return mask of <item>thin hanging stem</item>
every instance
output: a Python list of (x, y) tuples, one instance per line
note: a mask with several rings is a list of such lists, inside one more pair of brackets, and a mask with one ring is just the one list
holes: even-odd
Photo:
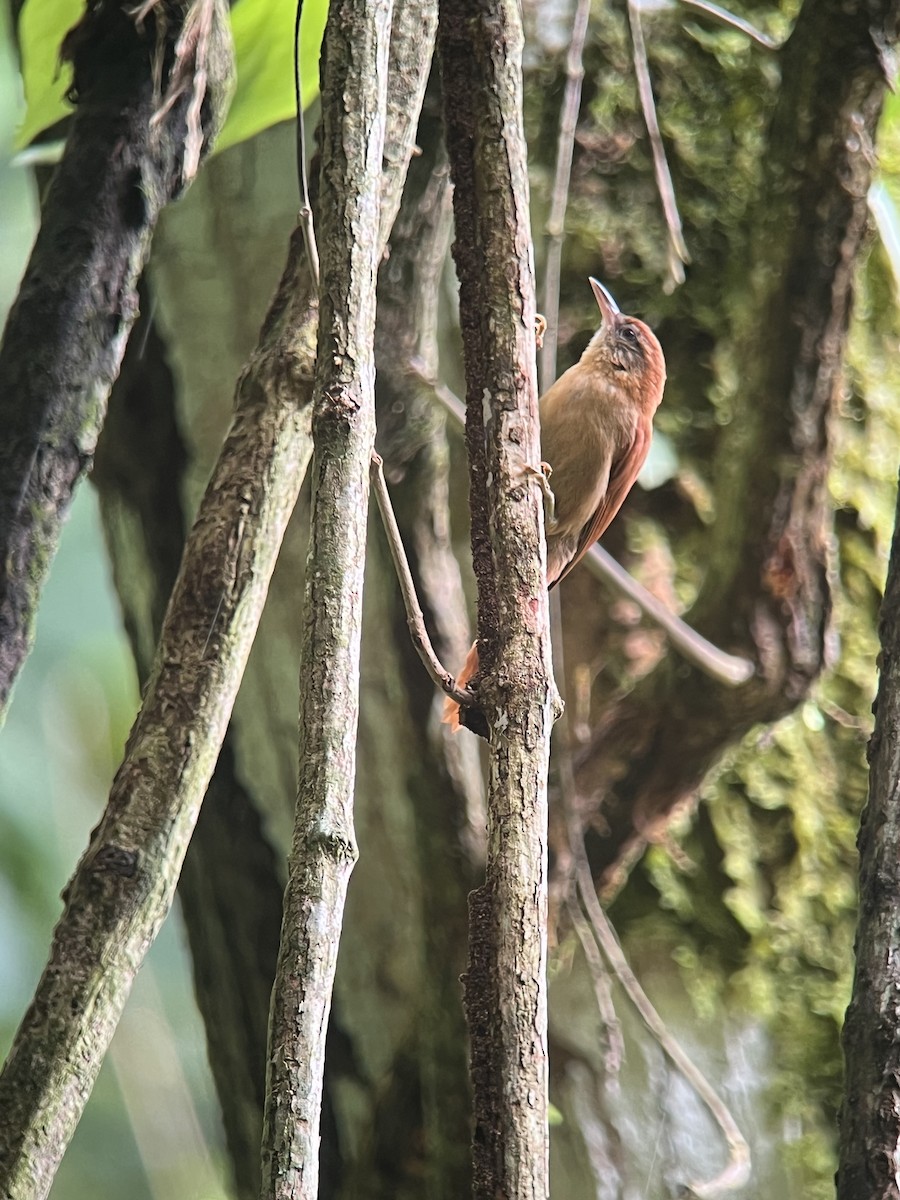
[(371, 474), (372, 486), (384, 527), (404, 602), (411, 639), (432, 681), (450, 697), (464, 706), (472, 703), (472, 695), (457, 686), (454, 677), (441, 665), (428, 634), (409, 564), (383, 472), (383, 461), (379, 453), (373, 452), (371, 460)]
[(780, 43), (776, 40), (765, 34), (749, 22), (714, 3), (709, 0), (679, 0), (683, 5), (695, 8), (723, 24), (742, 32), (762, 47), (771, 50), (776, 50), (780, 48)]
[(294, 71), (295, 101), (297, 128), (297, 161), (298, 183), (301, 204), (299, 214), (299, 222), (302, 228), (310, 266), (311, 275), (317, 286), (319, 279), (319, 260), (309, 188), (307, 161), (305, 116), (302, 104), (301, 56), (300, 41), (303, 0), (297, 0), (294, 34)]
[(683, 267), (690, 259), (684, 237), (673, 184), (657, 117), (639, 8), (635, 0), (629, 0), (628, 10), (633, 46), (633, 62), (641, 105), (650, 140), (657, 186), (663, 209), (669, 237), (669, 276), (670, 290), (684, 282), (685, 276)]
[(749, 1147), (729, 1110), (710, 1083), (671, 1034), (630, 968), (615, 932), (598, 899), (585, 850), (581, 824), (571, 807), (567, 805), (567, 820), (577, 893), (596, 940), (615, 976), (648, 1029), (663, 1051), (704, 1103), (721, 1131), (729, 1149), (729, 1159), (724, 1169), (713, 1180), (687, 1184), (687, 1194), (700, 1200), (709, 1200), (723, 1192), (741, 1187), (749, 1179), (751, 1162)]
[(565, 221), (577, 122), (580, 107), (584, 74), (583, 53), (590, 12), (590, 0), (577, 0), (566, 64), (566, 82), (560, 118), (555, 176), (546, 228), (547, 240), (543, 310), (547, 324), (540, 363), (541, 392), (546, 391), (556, 379), (560, 274)]

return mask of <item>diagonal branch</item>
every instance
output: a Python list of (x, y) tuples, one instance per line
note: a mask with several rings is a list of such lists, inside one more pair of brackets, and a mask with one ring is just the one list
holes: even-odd
[(172, 903), (180, 868), (215, 763), (263, 606), (272, 569), (311, 452), (309, 404), (313, 361), (310, 333), (315, 327), (315, 309), (301, 268), (302, 248), (295, 234), (288, 264), (256, 350), (238, 385), (235, 417), (186, 545), (141, 709), (112, 787), (108, 806), (65, 893), (66, 907), (55, 930), (49, 960), (0, 1076), (0, 1193), (21, 1200), (45, 1196), (92, 1087), (136, 973)]
[[(756, 668), (751, 660), (726, 653), (698, 633), (638, 582), (597, 543), (584, 558), (585, 564), (597, 578), (638, 605), (642, 612), (665, 632), (672, 646), (686, 659), (708, 676), (729, 687), (736, 687), (748, 681)], [(465, 408), (461, 400), (442, 382), (432, 380), (421, 362), (415, 358), (410, 361), (410, 369), (437, 400), (462, 424), (465, 420)]]
[(384, 477), (383, 460), (379, 454), (373, 453), (371, 463), (372, 484), (407, 613), (407, 622), (413, 644), (430, 678), (447, 695), (464, 705), (471, 702), (473, 696), (456, 685), (454, 678), (442, 665), (438, 659), (425, 625), (424, 617), (416, 592), (414, 582)]
[[(181, 193), (202, 153), (208, 150), (228, 106), (232, 63), (226, 6), (218, 0), (183, 0), (168, 6), (165, 19), (151, 11), (144, 22), (113, 0), (95, 4), (67, 38), (62, 52), (72, 58), (78, 101), (64, 153), (45, 202), (41, 228), (0, 348), (0, 719), (2, 723), (16, 678), (30, 648), (38, 602), (74, 489), (90, 466), (107, 402), (137, 310), (137, 284), (162, 207)], [(176, 87), (164, 111), (160, 111), (160, 87)]]
[(579, 900), (590, 925), (590, 929), (610, 968), (644, 1023), (663, 1051), (704, 1103), (728, 1146), (728, 1162), (714, 1179), (687, 1184), (686, 1194), (699, 1200), (710, 1200), (725, 1191), (742, 1187), (749, 1179), (751, 1163), (749, 1147), (730, 1111), (713, 1087), (670, 1032), (631, 969), (612, 926), (598, 900), (584, 846), (579, 819), (570, 807), (566, 815), (573, 861), (572, 891)]

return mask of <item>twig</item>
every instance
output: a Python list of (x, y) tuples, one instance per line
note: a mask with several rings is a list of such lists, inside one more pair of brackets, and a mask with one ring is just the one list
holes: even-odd
[(303, 232), (313, 280), (318, 284), (319, 278), (319, 260), (309, 188), (307, 160), (305, 116), (302, 104), (301, 56), (300, 41), (303, 0), (297, 0), (295, 20), (293, 53), (294, 66), (295, 103), (297, 127), (297, 162), (298, 184), (301, 203), (299, 214), (299, 220)]
[(412, 641), (432, 681), (447, 695), (462, 705), (472, 704), (472, 693), (457, 687), (454, 677), (440, 664), (425, 626), (424, 616), (418, 600), (412, 575), (384, 476), (382, 457), (373, 450), (371, 462), (372, 483), (401, 590), (407, 615), (407, 622)]
[(750, 660), (724, 652), (705, 639), (645, 588), (600, 545), (596, 544), (589, 552), (584, 561), (597, 578), (612, 586), (637, 604), (643, 613), (663, 629), (673, 647), (707, 675), (728, 686), (735, 687), (747, 682), (755, 673), (756, 668)]
[(566, 211), (576, 128), (580, 105), (584, 72), (583, 65), (583, 52), (591, 6), (590, 0), (577, 0), (570, 43), (566, 63), (566, 83), (560, 117), (555, 174), (550, 209), (546, 226), (547, 242), (543, 312), (548, 326), (544, 334), (541, 362), (541, 392), (546, 391), (556, 379), (560, 271)]
[(640, 10), (636, 0), (629, 0), (628, 11), (632, 38), (634, 67), (642, 109), (650, 140), (657, 185), (667, 226), (669, 242), (668, 262), (671, 285), (676, 287), (685, 281), (683, 265), (689, 262), (690, 258), (684, 238), (672, 180), (658, 122), (640, 16)]
[(749, 22), (714, 3), (709, 0), (679, 0), (683, 5), (695, 8), (718, 21), (743, 33), (763, 47), (770, 50), (779, 50), (781, 43), (762, 32)]
[[(595, 576), (633, 601), (645, 615), (662, 629), (675, 649), (707, 675), (728, 686), (735, 687), (747, 682), (755, 673), (756, 668), (750, 660), (725, 653), (700, 635), (647, 590), (600, 545), (595, 545), (583, 560)], [(443, 383), (432, 379), (423, 371), (421, 361), (415, 358), (410, 360), (410, 369), (438, 401), (461, 423), (466, 418), (463, 402)]]
[(410, 370), (423, 386), (429, 390), (433, 397), (439, 401), (460, 425), (464, 425), (466, 417), (465, 404), (448, 386), (441, 381), (436, 379), (427, 372), (423, 360), (417, 356), (413, 356), (409, 362)]
[(606, 1035), (606, 1045), (604, 1057), (604, 1068), (609, 1077), (618, 1074), (624, 1057), (621, 1025), (616, 1013), (610, 986), (610, 977), (605, 968), (590, 927), (578, 905), (576, 890), (573, 883), (570, 895), (567, 899), (566, 907), (573, 926), (582, 948), (592, 981), (596, 1003)]
[(712, 1180), (687, 1185), (689, 1195), (700, 1200), (708, 1200), (724, 1191), (735, 1189), (746, 1183), (750, 1173), (750, 1156), (749, 1147), (727, 1107), (705, 1077), (670, 1033), (629, 966), (615, 933), (598, 900), (585, 851), (582, 831), (576, 815), (570, 810), (567, 815), (577, 891), (595, 937), (607, 961), (626, 994), (663, 1051), (704, 1103), (724, 1136), (729, 1149), (729, 1160), (722, 1172)]

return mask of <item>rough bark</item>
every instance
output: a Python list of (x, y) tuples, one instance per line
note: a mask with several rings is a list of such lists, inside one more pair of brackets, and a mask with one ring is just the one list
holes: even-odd
[(875, 709), (875, 730), (869, 746), (870, 788), (859, 836), (859, 920), (855, 947), (856, 963), (853, 991), (842, 1035), (845, 1063), (844, 1099), (840, 1118), (840, 1160), (837, 1178), (837, 1200), (896, 1200), (900, 1195), (900, 1055), (896, 1034), (900, 997), (900, 959), (897, 932), (900, 919), (900, 757), (900, 503), (880, 621), (881, 675)]
[(470, 898), (470, 956), (464, 987), (471, 1044), (475, 1123), (473, 1143), (473, 1195), (538, 1199), (548, 1192), (546, 996), (546, 872), (547, 770), (555, 694), (552, 682), (542, 516), (538, 489), (529, 485), (526, 470), (539, 462), (534, 330), (535, 304), (521, 88), (522, 28), (516, 3), (481, 3), (474, 7), (449, 0), (441, 5), (439, 38), (448, 150), (454, 184), (456, 239), (453, 250), (460, 282), (460, 313), (467, 386), (466, 438), (470, 464), (473, 562), (478, 586), (478, 623), (481, 669), (477, 700), (489, 731), (488, 856), (485, 883)]
[(327, 1029), (347, 885), (357, 854), (353, 818), (359, 695), (359, 667), (370, 461), (375, 438), (374, 369), (375, 288), (380, 251), (379, 196), (385, 128), (391, 0), (348, 0), (331, 4), (323, 48), (321, 161), (317, 229), (321, 256), (320, 313), (313, 424), (314, 445), (309, 566), (304, 597), (300, 687), (300, 759), (297, 812), (285, 894), (282, 933), (272, 1000), (262, 1152), (262, 1195), (274, 1199), (319, 1196), (319, 1132)]
[(48, 962), (0, 1077), (0, 1160), (3, 1184), (12, 1197), (45, 1195), (90, 1092), (136, 972), (171, 905), (180, 868), (220, 748), (287, 519), (293, 507), (308, 452), (309, 411), (296, 401), (308, 393), (309, 381), (296, 366), (310, 320), (309, 309), (300, 308), (305, 325), (288, 325), (278, 337), (278, 307), (267, 321), (268, 352), (277, 347), (275, 378), (264, 376), (262, 354), (240, 382), (242, 402), (188, 541), (143, 704), (111, 791), (107, 809), (65, 893), (65, 911), (56, 928)]
[[(243, 1200), (255, 1200), (259, 1193), (259, 1152), (265, 1084), (265, 1055), (270, 989), (277, 953), (282, 890), (273, 853), (251, 799), (237, 779), (231, 737), (227, 734), (183, 866), (178, 889), (190, 947), (197, 1000), (207, 1033), (209, 1059), (220, 1103), (237, 1194)], [(99, 492), (104, 529), (114, 569), (114, 579), (142, 687), (146, 681), (184, 545), (186, 521), (181, 500), (187, 456), (175, 415), (174, 382), (156, 325), (141, 316), (110, 397), (109, 412), (98, 444), (92, 479)], [(141, 295), (144, 312), (153, 308), (148, 296)]]
[(55, 932), (48, 963), (0, 1077), (0, 1158), (4, 1184), (13, 1196), (44, 1195), (84, 1106), (136, 972), (170, 906), (183, 857), (219, 751), (288, 516), (293, 508), (311, 448), (309, 411), (304, 401), (310, 394), (314, 316), (298, 253), (292, 253), (254, 356), (239, 383), (236, 415), (187, 545), (143, 705), (112, 788), (108, 807), (66, 892), (66, 908)]
[(806, 4), (781, 55), (782, 83), (766, 135), (766, 150), (757, 203), (750, 205), (735, 238), (755, 268), (729, 280), (727, 315), (733, 325), (724, 331), (741, 385), (729, 399), (734, 412), (715, 448), (715, 520), (703, 551), (708, 567), (697, 602), (686, 618), (715, 643), (757, 662), (756, 678), (735, 690), (712, 684), (703, 674), (671, 656), (601, 717), (576, 762), (578, 789), (587, 819), (598, 816), (588, 841), (595, 873), (605, 887), (617, 886), (620, 865), (627, 865), (661, 829), (677, 804), (691, 795), (721, 751), (756, 723), (775, 720), (798, 705), (822, 669), (830, 607), (827, 559), (829, 504), (825, 483), (829, 456), (828, 424), (839, 399), (853, 269), (867, 230), (866, 195), (873, 161), (871, 147), (885, 86), (873, 27), (890, 40), (897, 5), (883, 3), (874, 26), (871, 7)]
[[(31, 645), (37, 605), (74, 489), (90, 465), (108, 400), (137, 311), (137, 283), (162, 206), (182, 192), (191, 176), (186, 147), (192, 135), (190, 108), (201, 89), (200, 119), (204, 154), (222, 123), (230, 93), (232, 61), (226, 6), (215, 2), (210, 34), (186, 49), (178, 42), (212, 0), (170, 4), (165, 20), (158, 20), (154, 5), (140, 21), (123, 5), (110, 1), (94, 5), (67, 38), (62, 52), (73, 61), (77, 105), (63, 157), (46, 198), (40, 231), (0, 346), (0, 620), (0, 723), (9, 703), (13, 684)], [(174, 99), (163, 112), (162, 98), (171, 87)], [(197, 80), (205, 72), (205, 90)]]

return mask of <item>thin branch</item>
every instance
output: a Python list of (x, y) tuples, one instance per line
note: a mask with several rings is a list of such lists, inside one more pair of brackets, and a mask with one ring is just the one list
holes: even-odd
[[(374, 341), (377, 272), (382, 253), (382, 165), (385, 144), (392, 0), (331, 0), (325, 34), (322, 97), (322, 138), (318, 225), (322, 251), (319, 338), (313, 407), (315, 448), (311, 484), (310, 549), (303, 608), (299, 716), (301, 741), (297, 805), (285, 896), (281, 943), (271, 1006), (261, 1195), (269, 1200), (317, 1200), (319, 1135), (327, 1031), (347, 885), (357, 854), (353, 817), (359, 699), (359, 666), (370, 467), (375, 438)], [(434, 31), (434, 13), (423, 21), (419, 5), (419, 54), (402, 90), (408, 143), (399, 145), (399, 173), (405, 176), (430, 60), (428, 30)], [(395, 214), (394, 191), (387, 202)]]
[(546, 320), (541, 359), (541, 391), (545, 392), (556, 379), (560, 274), (566, 212), (576, 129), (581, 100), (583, 76), (583, 52), (591, 6), (590, 0), (577, 0), (570, 43), (566, 63), (566, 83), (560, 117), (555, 174), (550, 207), (546, 228), (547, 242), (543, 312)]
[(573, 885), (571, 894), (567, 899), (566, 908), (582, 948), (592, 981), (597, 1008), (602, 1022), (606, 1040), (606, 1045), (603, 1060), (604, 1069), (609, 1077), (618, 1075), (624, 1057), (624, 1046), (620, 1022), (616, 1013), (610, 985), (610, 976), (604, 965), (591, 929), (578, 904), (576, 890)]
[(266, 597), (270, 575), (311, 454), (309, 404), (312, 364), (308, 335), (316, 314), (298, 264), (297, 239), (256, 353), (238, 384), (235, 417), (187, 541), (142, 706), (111, 789), (109, 804), (65, 893), (66, 907), (54, 933), (50, 957), (0, 1077), (0, 1194), (13, 1200), (33, 1200), (45, 1196), (92, 1087), (136, 973), (172, 903), (179, 872), (217, 757)]
[(671, 287), (683, 284), (685, 277), (683, 265), (691, 261), (684, 238), (681, 221), (665, 150), (659, 127), (638, 3), (634, 0), (629, 0), (628, 10), (633, 46), (633, 62), (641, 105), (650, 140), (656, 180), (668, 231), (668, 261)]
[(296, 7), (293, 50), (294, 64), (295, 105), (297, 128), (297, 167), (300, 202), (299, 221), (304, 234), (312, 277), (318, 286), (319, 274), (319, 257), (315, 234), (314, 221), (309, 189), (307, 159), (305, 115), (302, 102), (301, 55), (300, 43), (303, 0), (297, 0)]
[(604, 1067), (609, 1076), (618, 1074), (624, 1055), (621, 1026), (616, 1014), (610, 986), (610, 976), (604, 965), (591, 931), (579, 907), (574, 880), (571, 846), (573, 835), (570, 826), (575, 810), (576, 786), (571, 741), (570, 718), (565, 692), (566, 670), (560, 596), (558, 589), (551, 593), (551, 618), (554, 669), (560, 680), (561, 693), (565, 706), (556, 727), (554, 741), (554, 758), (563, 813), (566, 823), (564, 844), (556, 843), (555, 880), (551, 880), (551, 907), (554, 894), (564, 903), (582, 947), (591, 977), (598, 1010), (606, 1036)]
[(689, 626), (636, 580), (600, 545), (596, 543), (584, 560), (594, 575), (626, 596), (639, 606), (642, 612), (665, 632), (672, 646), (685, 658), (710, 677), (730, 687), (740, 686), (754, 676), (756, 668), (752, 661), (742, 657), (728, 654), (715, 646)]
[(371, 475), (373, 487), (403, 597), (411, 639), (430, 678), (447, 695), (462, 705), (472, 704), (472, 694), (456, 686), (455, 678), (441, 665), (425, 627), (424, 616), (417, 596), (414, 582), (384, 476), (382, 457), (373, 451), (371, 462)]
[(735, 15), (728, 10), (707, 0), (679, 0), (683, 5), (695, 8), (725, 25), (743, 33), (764, 48), (771, 50), (777, 50), (782, 46), (780, 42), (765, 34), (745, 19)]
[[(748, 681), (755, 673), (756, 668), (750, 660), (725, 653), (701, 636), (646, 589), (602, 547), (597, 543), (583, 560), (596, 577), (633, 601), (647, 617), (663, 629), (673, 647), (689, 661), (710, 677), (730, 687), (736, 687)], [(437, 400), (461, 423), (465, 420), (465, 409), (461, 400), (444, 384), (429, 377), (419, 360), (411, 359), (410, 369)]]
[(749, 1179), (751, 1165), (749, 1147), (727, 1107), (701, 1072), (670, 1033), (630, 968), (613, 929), (598, 900), (585, 850), (580, 826), (576, 815), (571, 811), (567, 814), (577, 891), (596, 940), (621, 986), (662, 1050), (691, 1086), (706, 1106), (722, 1133), (728, 1146), (729, 1160), (722, 1172), (712, 1180), (687, 1184), (688, 1194), (698, 1200), (709, 1200), (723, 1192), (739, 1188)]

